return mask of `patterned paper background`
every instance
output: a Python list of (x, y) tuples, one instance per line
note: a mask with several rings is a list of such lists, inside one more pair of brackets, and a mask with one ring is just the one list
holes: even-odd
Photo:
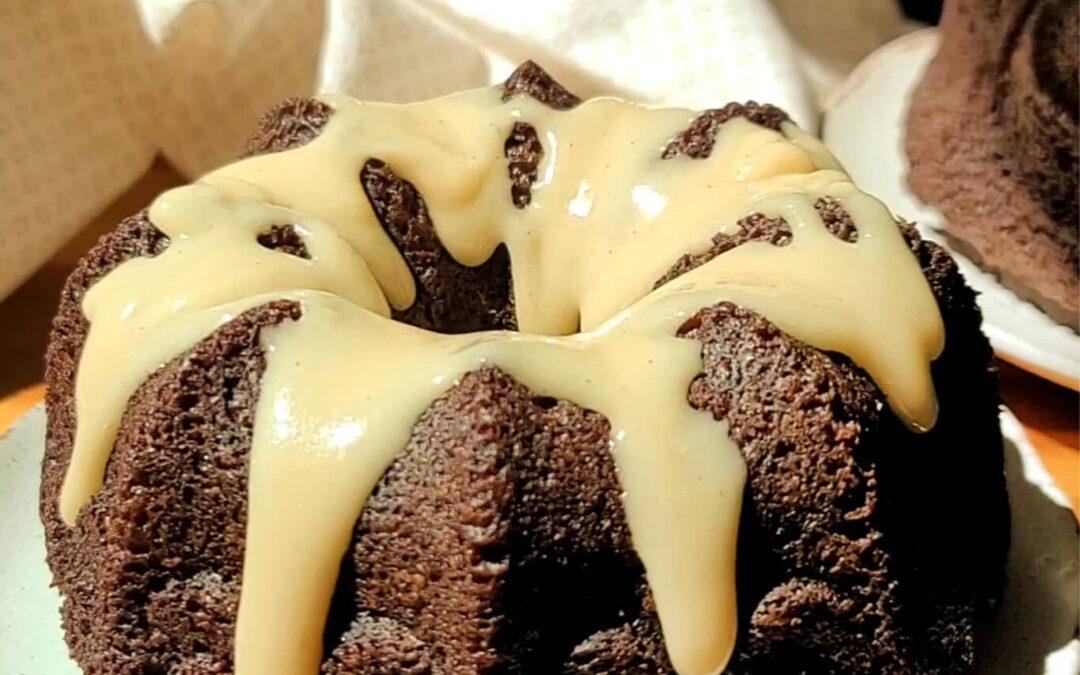
[(498, 82), (523, 59), (536, 59), (579, 95), (613, 94), (648, 102), (704, 107), (753, 98), (781, 105), (804, 126), (816, 125), (816, 98), (862, 55), (906, 27), (890, 0), (481, 0), (0, 0), (0, 298), (9, 293), (98, 211), (139, 178), (159, 153), (186, 175), (194, 176), (235, 156), (260, 113), (289, 95), (339, 91), (372, 100), (411, 101)]

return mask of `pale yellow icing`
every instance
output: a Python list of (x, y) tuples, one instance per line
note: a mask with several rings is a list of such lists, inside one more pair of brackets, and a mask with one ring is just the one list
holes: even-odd
[[(941, 318), (927, 283), (885, 207), (857, 190), (819, 142), (786, 122), (779, 133), (735, 117), (721, 126), (709, 159), (660, 158), (662, 148), (695, 117), (691, 111), (651, 109), (612, 99), (594, 99), (571, 111), (554, 111), (526, 97), (500, 102), (498, 90), (485, 89), (413, 105), (368, 104), (337, 96), (326, 99), (336, 110), (320, 137), (298, 149), (241, 160), (156, 200), (149, 217), (173, 242), (161, 256), (127, 261), (88, 291), (83, 307), (91, 325), (77, 379), (78, 426), (73, 456), (61, 497), (61, 514), (70, 523), (99, 486), (126, 401), (146, 376), (243, 310), (277, 298), (300, 302), (302, 318), (263, 331), (268, 363), (256, 412), (250, 470), (248, 526), (236, 644), (236, 673), (312, 674), (318, 671), (327, 608), (355, 520), (385, 468), (404, 447), (418, 415), (464, 373), (486, 364), (498, 366), (538, 393), (569, 399), (608, 417), (632, 541), (646, 571), (672, 664), (680, 675), (718, 674), (730, 656), (736, 635), (734, 565), (744, 467), (725, 425), (686, 404), (686, 389), (701, 367), (699, 343), (673, 337), (679, 325), (701, 308), (727, 300), (758, 312), (798, 339), (849, 356), (879, 384), (898, 415), (916, 429), (930, 427), (936, 414), (929, 364), (944, 345)], [(374, 215), (358, 179), (369, 158), (379, 158), (421, 191), (443, 245), (463, 265), (481, 265), (502, 242), (510, 249), (519, 332), (440, 336), (388, 320), (389, 307), (408, 308), (416, 293), (409, 270)], [(745, 243), (656, 290), (651, 287), (683, 253), (704, 249), (717, 231), (734, 232), (738, 219), (753, 213), (783, 217), (793, 229), (789, 246)], [(515, 121), (532, 123), (545, 150), (529, 206), (518, 210), (510, 199), (504, 143)], [(847, 243), (828, 233), (812, 204), (826, 194), (839, 200), (857, 224), (858, 240)], [(266, 250), (254, 238), (273, 224), (296, 223), (311, 260)]]

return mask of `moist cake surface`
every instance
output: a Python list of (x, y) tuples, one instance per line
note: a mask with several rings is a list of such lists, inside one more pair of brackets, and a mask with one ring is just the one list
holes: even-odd
[[(491, 198), (482, 211), (454, 210), (456, 194), (410, 174), (412, 163), (452, 170), (438, 142), (408, 158), (394, 144), (350, 158), (352, 180), (376, 230), (331, 229), (341, 212), (310, 213), (259, 172), (278, 160), (229, 168), (127, 220), (89, 255), (66, 287), (49, 353), (49, 437), (41, 510), (72, 653), (88, 673), (259, 672), (256, 651), (328, 673), (766, 672), (945, 673), (971, 667), (973, 620), (997, 598), (1008, 532), (994, 382), (973, 299), (948, 256), (853, 189), (825, 152), (770, 106), (732, 105), (699, 115), (668, 110), (656, 125), (634, 127), (638, 110), (581, 103), (529, 63), (482, 104), (521, 111), (517, 120), (496, 124), (494, 172), (472, 186)], [(657, 218), (672, 231), (655, 240), (615, 231), (602, 240), (566, 233), (592, 213), (612, 221), (603, 180), (544, 183), (571, 130), (548, 135), (572, 114), (587, 118), (628, 119), (622, 132), (656, 176), (625, 176), (636, 219)], [(126, 343), (123, 329), (95, 348), (113, 298), (138, 298), (143, 308), (181, 288), (189, 307), (213, 307), (242, 273), (224, 268), (237, 230), (243, 230), (245, 259), (263, 263), (301, 286), (263, 287), (254, 269), (251, 301), (210, 316), (162, 311), (146, 327), (188, 337), (152, 351), (161, 369), (101, 358), (98, 380), (84, 376), (86, 357)], [(322, 483), (298, 479), (311, 463), (274, 466), (267, 451), (347, 446), (363, 436), (353, 400), (384, 396), (402, 418), (370, 467), (320, 469)], [(267, 116), (248, 150), (256, 159), (329, 146), (348, 100), (288, 102)], [(93, 388), (90, 398), (119, 400), (114, 444), (107, 437), (97, 486), (69, 491), (73, 452), (85, 462), (85, 384), (131, 381), (132, 395)], [(521, 215), (520, 224), (551, 227), (539, 250), (562, 250), (557, 261), (530, 259), (529, 238), (516, 231), (487, 235), (474, 216), (496, 208)], [(710, 160), (727, 190), (706, 214), (678, 194), (708, 195)], [(227, 281), (210, 289), (175, 281), (208, 259)], [(312, 421), (335, 406), (313, 443), (299, 426), (282, 425), (283, 408)], [(542, 334), (437, 335), (379, 318), (380, 313), (441, 334), (521, 327)], [(633, 153), (609, 153), (614, 174), (643, 170)], [(210, 216), (239, 223), (215, 241)], [(322, 510), (322, 487), (352, 505)], [(312, 191), (350, 183), (326, 172)], [(340, 553), (318, 539), (341, 526)], [(616, 240), (626, 257), (596, 253)], [(961, 479), (972, 486), (962, 497), (950, 486)], [(764, 277), (779, 294), (748, 283)], [(285, 531), (285, 547), (265, 547)], [(663, 183), (667, 170), (683, 187)]]

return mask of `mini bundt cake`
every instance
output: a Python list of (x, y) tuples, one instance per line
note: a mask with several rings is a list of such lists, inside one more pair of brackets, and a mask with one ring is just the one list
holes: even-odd
[(910, 161), (910, 183), (918, 196), (942, 210), (948, 234), (966, 254), (1000, 277), (1003, 282), (1059, 322), (1077, 328), (1080, 324), (1080, 208), (1080, 5), (1073, 0), (947, 0), (942, 18), (940, 47), (913, 96), (907, 124), (907, 150)]
[(341, 96), (287, 101), (264, 117), (242, 160), (159, 197), (149, 209), (125, 220), (84, 258), (63, 291), (47, 357), (48, 432), (40, 512), (70, 652), (87, 675), (229, 673), (358, 674), (953, 674), (973, 671), (975, 622), (1000, 599), (1009, 531), (996, 385), (974, 298), (948, 255), (857, 189), (823, 148), (771, 105), (734, 104), (701, 113), (645, 108), (613, 99), (580, 100), (528, 62), (502, 86), (412, 105), (362, 104)]

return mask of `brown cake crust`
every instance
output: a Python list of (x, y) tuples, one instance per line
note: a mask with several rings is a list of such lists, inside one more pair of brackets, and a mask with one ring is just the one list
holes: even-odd
[(505, 246), (500, 245), (488, 260), (475, 268), (458, 264), (441, 244), (422, 197), (412, 184), (397, 176), (383, 161), (372, 159), (365, 163), (360, 175), (360, 181), (377, 217), (413, 272), (416, 289), (416, 299), (408, 309), (392, 311), (392, 318), (421, 328), (448, 333), (458, 333), (501, 329), (516, 330), (509, 255)]
[(1033, 301), (1055, 320), (1080, 328), (1080, 139), (1078, 97), (1080, 58), (1080, 5), (1071, 0), (1029, 0), (1022, 2), (996, 2), (989, 0), (949, 0), (942, 18), (940, 47), (913, 96), (907, 123), (906, 149), (911, 165), (909, 180), (915, 193), (944, 212), (948, 234), (963, 252), (997, 275), (1021, 296)]
[[(932, 367), (942, 414), (928, 434), (914, 435), (899, 423), (870, 379), (847, 359), (799, 343), (759, 316), (725, 302), (700, 311), (678, 332), (703, 344), (703, 371), (687, 393), (691, 404), (728, 421), (749, 469), (739, 541), (739, 639), (728, 674), (753, 675), (781, 672), (900, 675), (968, 672), (972, 658), (972, 620), (1000, 594), (1008, 527), (995, 382), (974, 299), (946, 252), (902, 228), (926, 275), (946, 321), (947, 349)], [(536, 396), (501, 370), (489, 368), (470, 373), (426, 409), (402, 453), (384, 475), (360, 517), (339, 581), (326, 633), (324, 674), (454, 673), (671, 673), (649, 592), (628, 537), (604, 416), (566, 401)], [(129, 403), (103, 487), (69, 530), (59, 521), (56, 504), (74, 433), (74, 377), (87, 326), (79, 305), (84, 291), (124, 259), (157, 254), (169, 244), (143, 213), (125, 221), (86, 257), (64, 290), (48, 353), (48, 431), (41, 508), (54, 580), (64, 594), (63, 620), (70, 649), (88, 675), (230, 672), (246, 509), (246, 477), (254, 408), (265, 360), (257, 337), (262, 328), (299, 317), (295, 303), (273, 302), (241, 315), (146, 380)], [(454, 325), (455, 264), (441, 247), (415, 188), (384, 170), (379, 191), (358, 177), (418, 280), (418, 301), (447, 308), (422, 315)], [(782, 245), (791, 237), (784, 221), (754, 216), (710, 250), (679, 260), (670, 278), (752, 238)], [(492, 271), (478, 303), (513, 313), (503, 273)], [(508, 92), (562, 92), (528, 65)], [(326, 123), (300, 115), (286, 124), (264, 119), (270, 129), (294, 128), (305, 143)], [(846, 239), (850, 217), (825, 203), (818, 210), (832, 232)], [(680, 136), (686, 147), (700, 147), (716, 127), (702, 124)], [(288, 138), (263, 130), (251, 147), (290, 148)], [(283, 230), (274, 239), (282, 254), (297, 254)]]

